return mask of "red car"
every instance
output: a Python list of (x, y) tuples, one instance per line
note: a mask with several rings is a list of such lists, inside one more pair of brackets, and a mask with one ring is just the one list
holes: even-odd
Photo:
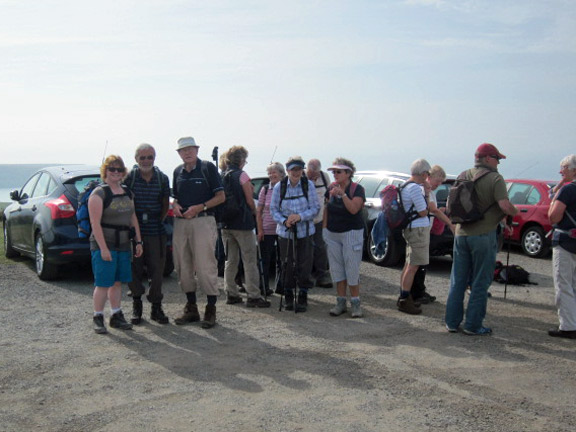
[(510, 202), (519, 208), (520, 212), (513, 218), (513, 231), (511, 236), (506, 232), (505, 239), (519, 244), (525, 254), (531, 257), (542, 257), (548, 254), (550, 249), (550, 238), (545, 236), (552, 228), (548, 218), (548, 211), (551, 201), (549, 195), (549, 191), (558, 182), (552, 181), (521, 179), (510, 179), (506, 180)]

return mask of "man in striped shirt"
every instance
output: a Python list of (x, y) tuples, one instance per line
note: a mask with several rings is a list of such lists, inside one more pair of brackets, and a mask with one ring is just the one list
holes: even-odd
[(146, 290), (144, 283), (147, 279), (149, 283), (148, 301), (152, 304), (151, 319), (161, 324), (167, 324), (169, 320), (162, 310), (162, 287), (163, 273), (166, 257), (166, 233), (163, 223), (169, 208), (169, 197), (170, 193), (169, 178), (154, 165), (155, 157), (155, 149), (149, 144), (138, 145), (135, 154), (137, 164), (128, 175), (125, 180), (126, 186), (133, 192), (136, 213), (141, 230), (142, 239), (144, 243), (144, 253), (138, 258), (134, 258), (132, 265), (133, 280), (129, 285), (133, 299), (133, 313), (131, 323), (137, 324), (141, 323), (143, 310), (142, 297)]

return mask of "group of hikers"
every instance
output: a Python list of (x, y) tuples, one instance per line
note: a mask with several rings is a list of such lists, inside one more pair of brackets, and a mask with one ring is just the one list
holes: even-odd
[[(91, 226), (90, 244), (94, 277), (94, 331), (105, 334), (104, 309), (106, 302), (111, 304), (110, 328), (129, 329), (142, 322), (144, 294), (151, 305), (150, 319), (162, 324), (170, 322), (162, 307), (162, 283), (166, 254), (167, 237), (163, 222), (168, 214), (171, 196), (174, 218), (173, 257), (180, 287), (187, 298), (182, 314), (174, 319), (176, 325), (198, 322), (207, 330), (216, 324), (216, 305), (219, 294), (217, 244), (222, 241), (225, 251), (224, 281), (227, 305), (244, 303), (241, 291), (246, 293), (246, 308), (270, 308), (268, 296), (275, 292), (280, 295), (280, 308), (305, 313), (308, 307), (308, 291), (313, 287), (336, 288), (336, 301), (329, 314), (337, 317), (349, 311), (352, 318), (362, 318), (359, 284), (365, 224), (362, 212), (366, 198), (364, 188), (352, 180), (356, 170), (353, 161), (337, 157), (329, 168), (333, 178), (323, 171), (319, 159), (304, 160), (299, 156), (290, 157), (284, 165), (276, 161), (267, 167), (269, 184), (261, 188), (256, 202), (250, 177), (244, 170), (249, 152), (242, 146), (233, 146), (221, 155), (218, 164), (198, 158), (199, 147), (193, 137), (178, 139), (176, 149), (183, 162), (173, 172), (171, 190), (169, 178), (155, 166), (156, 149), (149, 144), (140, 144), (135, 151), (136, 165), (129, 172), (121, 156), (111, 155), (103, 161), (100, 171), (102, 182), (88, 198), (88, 207)], [(410, 166), (410, 177), (399, 190), (402, 206), (411, 210), (412, 217), (402, 231), (406, 244), (406, 261), (401, 274), (398, 310), (410, 314), (421, 314), (421, 305), (435, 301), (435, 297), (414, 285), (429, 262), (430, 216), (439, 219), (455, 233), (452, 268), (445, 320), (447, 331), (474, 335), (488, 335), (493, 331), (484, 325), (489, 285), (492, 281), (498, 248), (497, 231), (506, 216), (509, 226), (518, 209), (509, 202), (505, 181), (496, 168), (504, 156), (493, 144), (484, 143), (476, 149), (474, 167), (463, 172), (457, 180), (473, 182), (475, 203), (483, 215), (478, 221), (455, 224), (436, 203), (434, 190), (447, 178), (444, 169), (419, 158)], [(561, 182), (550, 191), (552, 199), (549, 216), (556, 228), (553, 235), (553, 265), (559, 326), (548, 333), (552, 336), (576, 338), (576, 184), (576, 154), (561, 160)], [(128, 283), (133, 301), (130, 323), (121, 310), (121, 283)], [(198, 286), (207, 298), (202, 320), (197, 303)], [(276, 268), (277, 283), (271, 288), (270, 268)], [(467, 289), (470, 293), (466, 309), (464, 303)], [(243, 284), (239, 283), (239, 268), (243, 273)]]

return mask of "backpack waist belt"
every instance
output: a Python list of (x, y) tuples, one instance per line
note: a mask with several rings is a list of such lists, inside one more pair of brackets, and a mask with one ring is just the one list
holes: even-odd
[(102, 228), (114, 229), (115, 231), (115, 247), (119, 247), (120, 243), (120, 232), (122, 231), (126, 231), (130, 232), (131, 230), (131, 226), (107, 224), (103, 223), (101, 225)]

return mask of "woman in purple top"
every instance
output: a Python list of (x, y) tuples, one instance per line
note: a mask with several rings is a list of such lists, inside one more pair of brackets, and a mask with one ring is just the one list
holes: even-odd
[[(269, 286), (269, 271), (271, 263), (276, 260), (277, 237), (276, 230), (277, 225), (270, 212), (270, 205), (272, 197), (272, 191), (275, 185), (286, 176), (284, 166), (279, 162), (273, 162), (267, 168), (267, 172), (270, 183), (261, 188), (259, 195), (256, 218), (257, 222), (257, 230), (262, 262), (262, 266), (264, 273), (264, 282), (267, 295), (271, 295), (272, 291)], [(282, 288), (279, 284), (276, 288), (276, 293), (282, 294)], [(278, 265), (275, 273), (279, 276), (280, 268)]]

